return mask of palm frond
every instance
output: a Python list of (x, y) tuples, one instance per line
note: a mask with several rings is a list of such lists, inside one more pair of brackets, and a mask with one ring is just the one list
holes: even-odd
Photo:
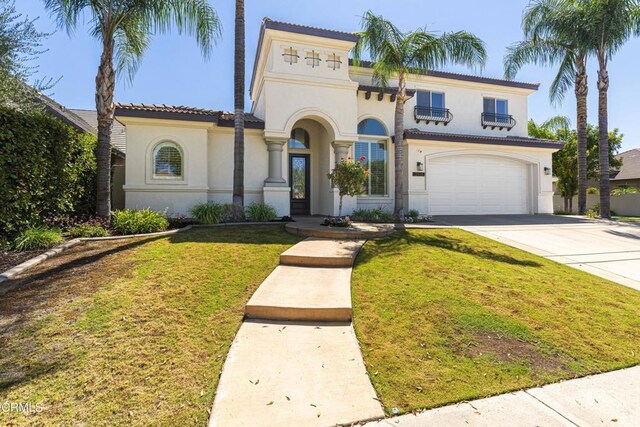
[(527, 64), (533, 64), (545, 66), (553, 65), (564, 58), (567, 53), (573, 53), (573, 48), (570, 44), (554, 39), (535, 38), (522, 41), (514, 44), (508, 47), (504, 60), (505, 78), (509, 79), (513, 79), (521, 68)]
[(549, 96), (552, 103), (557, 104), (562, 102), (566, 93), (573, 87), (575, 86), (576, 68), (576, 56), (569, 52), (567, 53), (561, 62), (556, 76), (550, 85)]
[(87, 7), (90, 6), (90, 0), (44, 0), (45, 9), (49, 11), (50, 15), (53, 17), (59, 28), (64, 28), (69, 33), (73, 32), (77, 25), (78, 20), (82, 11)]
[(561, 129), (567, 129), (571, 127), (571, 120), (566, 116), (562, 116), (558, 115), (560, 116), (555, 116), (548, 119), (539, 126), (541, 128), (551, 130), (553, 131)]
[(425, 69), (433, 69), (442, 67), (448, 64), (459, 64), (469, 66), (484, 66), (487, 56), (485, 45), (483, 41), (468, 32), (462, 31), (447, 33), (437, 36), (432, 33), (420, 30), (411, 34), (407, 39), (409, 42), (408, 49), (409, 55), (407, 64), (409, 67)]
[[(367, 11), (362, 18), (362, 30), (356, 34), (358, 35), (358, 40), (352, 51), (354, 65), (358, 66), (364, 52), (368, 51), (371, 59), (375, 62), (379, 62), (380, 58), (384, 57), (388, 61), (392, 63), (401, 64), (402, 55), (399, 49), (404, 36), (400, 30), (390, 22), (381, 16), (377, 16), (372, 11)], [(377, 73), (374, 65), (374, 80), (386, 81), (390, 75), (385, 70), (385, 66), (379, 65)]]

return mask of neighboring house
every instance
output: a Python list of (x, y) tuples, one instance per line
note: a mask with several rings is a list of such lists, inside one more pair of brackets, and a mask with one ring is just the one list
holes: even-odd
[[(126, 150), (125, 127), (115, 119), (112, 131), (112, 143), (114, 155), (112, 179), (112, 209), (124, 209), (125, 203), (125, 197), (123, 188), (125, 181), (125, 168)], [(44, 94), (38, 94), (38, 98), (44, 107), (46, 112), (58, 118), (81, 132), (88, 132), (97, 136), (97, 116), (96, 111), (75, 109), (69, 109), (58, 103)]]
[[(279, 215), (338, 214), (338, 191), (330, 185), (327, 174), (341, 158), (365, 156), (370, 172), (365, 195), (345, 199), (345, 213), (357, 208), (393, 208), (394, 188), (394, 103), (397, 92), (397, 81), (384, 88), (373, 86), (371, 64), (366, 62), (355, 68), (347, 58), (357, 39), (354, 34), (274, 21), (265, 18), (260, 32), (250, 90), (253, 105), (246, 117), (245, 148), (245, 203), (262, 202), (274, 205)], [(405, 124), (404, 143), (405, 161), (404, 187), (405, 209), (414, 209), (424, 214), (528, 214), (553, 212), (551, 155), (563, 146), (560, 142), (528, 138), (528, 97), (538, 89), (538, 85), (448, 72), (425, 70), (410, 76), (407, 85), (410, 98), (405, 105)], [(229, 203), (232, 199), (233, 156), (233, 114), (184, 106), (118, 104), (115, 115), (126, 127), (126, 207), (131, 208), (149, 207), (174, 214), (187, 214), (195, 203), (207, 201)]]
[(636, 187), (640, 187), (640, 149), (636, 148), (619, 154), (617, 157), (621, 159), (623, 163), (619, 170), (612, 173), (610, 181), (612, 189), (617, 188)]

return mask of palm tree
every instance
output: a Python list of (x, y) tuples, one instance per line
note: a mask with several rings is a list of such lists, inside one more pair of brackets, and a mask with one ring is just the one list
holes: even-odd
[(377, 16), (368, 10), (362, 18), (362, 31), (358, 33), (359, 38), (353, 50), (354, 64), (358, 66), (363, 50), (367, 49), (373, 62), (373, 79), (375, 84), (385, 86), (392, 77), (399, 79), (395, 107), (395, 150), (395, 198), (394, 215), (401, 219), (404, 215), (403, 196), (404, 156), (403, 152), (404, 130), (404, 105), (407, 100), (406, 89), (406, 82), (408, 75), (417, 70), (425, 71), (441, 67), (449, 63), (463, 64), (469, 66), (484, 65), (487, 57), (484, 43), (474, 35), (463, 31), (444, 33), (439, 35), (421, 28), (404, 34), (393, 24), (381, 16)]
[(76, 28), (78, 21), (86, 12), (90, 19), (90, 33), (102, 43), (102, 51), (96, 78), (96, 89), (95, 98), (98, 122), (97, 167), (97, 215), (106, 218), (110, 217), (110, 197), (111, 129), (114, 118), (114, 94), (117, 73), (125, 72), (131, 81), (138, 68), (142, 55), (150, 43), (152, 34), (168, 32), (174, 24), (179, 32), (194, 35), (206, 58), (210, 52), (213, 44), (221, 36), (221, 26), (218, 16), (207, 0), (44, 0), (45, 6), (56, 18), (59, 26), (65, 28), (70, 33)]
[(613, 56), (631, 37), (640, 35), (640, 6), (637, 0), (582, 0), (586, 5), (591, 17), (588, 27), (592, 37), (592, 42), (599, 67), (598, 74), (598, 90), (599, 94), (598, 111), (599, 139), (600, 208), (600, 215), (604, 218), (610, 218), (610, 165), (608, 153), (609, 148), (608, 117), (608, 91), (609, 85), (608, 62)]
[(245, 74), (245, 29), (244, 0), (236, 0), (235, 21), (235, 41), (234, 64), (234, 161), (233, 184), (233, 202), (235, 215), (242, 216), (244, 209), (244, 118)]
[(523, 16), (522, 25), (526, 39), (509, 47), (505, 59), (505, 77), (512, 80), (525, 63), (533, 63), (546, 66), (559, 65), (558, 72), (550, 87), (549, 96), (553, 103), (561, 102), (572, 85), (576, 96), (577, 126), (578, 190), (578, 213), (583, 216), (586, 212), (587, 168), (587, 98), (588, 92), (587, 59), (589, 55), (589, 40), (584, 21), (589, 18), (576, 2), (564, 0), (536, 0), (527, 7)]

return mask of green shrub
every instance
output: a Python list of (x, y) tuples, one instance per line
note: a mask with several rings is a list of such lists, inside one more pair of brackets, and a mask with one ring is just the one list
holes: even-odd
[(354, 210), (351, 216), (354, 221), (361, 222), (371, 222), (373, 223), (378, 222), (389, 223), (395, 221), (393, 215), (382, 208), (376, 208), (374, 209), (358, 209)]
[(159, 213), (147, 208), (142, 210), (117, 210), (112, 213), (112, 220), (111, 227), (118, 235), (141, 234), (157, 232), (166, 230), (169, 224), (163, 213)]
[(210, 202), (202, 202), (204, 203), (199, 203), (193, 206), (190, 210), (191, 215), (194, 219), (203, 224), (217, 224), (226, 221), (228, 216), (228, 206), (226, 205)]
[(42, 227), (31, 227), (20, 233), (14, 241), (13, 248), (18, 251), (22, 251), (46, 249), (62, 241), (63, 239), (62, 235), (59, 229)]
[(595, 187), (588, 187), (586, 191), (588, 195), (589, 194), (599, 194), (599, 189)]
[(75, 237), (83, 237), (87, 238), (100, 237), (105, 237), (109, 235), (108, 231), (100, 224), (96, 223), (86, 222), (76, 224), (67, 228), (67, 232), (70, 236)]
[(252, 221), (259, 222), (268, 222), (273, 220), (277, 217), (277, 213), (274, 207), (268, 204), (252, 202), (246, 209), (247, 218)]
[(420, 217), (420, 214), (418, 210), (413, 209), (408, 211), (406, 216), (410, 217), (411, 218), (415, 219)]
[(629, 187), (621, 187), (614, 189), (611, 191), (611, 195), (616, 196), (628, 194), (633, 194), (640, 193), (640, 188), (631, 186)]
[(79, 211), (94, 206), (93, 198), (95, 193), (95, 137), (87, 133), (78, 133), (75, 129), (50, 115), (42, 112), (24, 112), (0, 106), (0, 235), (12, 237), (22, 230), (35, 226), (41, 225), (45, 217), (52, 215), (58, 216), (76, 213), (87, 214)]
[(588, 218), (594, 219), (599, 218), (599, 213), (598, 211), (593, 209), (590, 209), (586, 211), (585, 216)]

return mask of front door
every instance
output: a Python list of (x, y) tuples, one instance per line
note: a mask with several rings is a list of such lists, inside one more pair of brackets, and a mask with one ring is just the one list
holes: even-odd
[(310, 215), (310, 158), (308, 154), (290, 154), (289, 175), (289, 180), (291, 187), (291, 198), (290, 205), (291, 215)]

